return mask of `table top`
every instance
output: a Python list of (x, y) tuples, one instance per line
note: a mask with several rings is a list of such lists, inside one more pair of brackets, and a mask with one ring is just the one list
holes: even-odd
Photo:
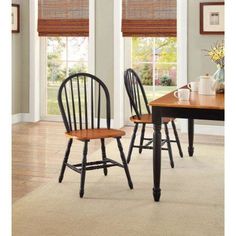
[(150, 102), (149, 105), (153, 107), (159, 107), (180, 108), (188, 108), (203, 109), (207, 109), (224, 110), (224, 94), (217, 94), (213, 96), (203, 95), (198, 94), (198, 92), (191, 92), (190, 95), (190, 100), (188, 101), (179, 101), (174, 95), (175, 90), (174, 92), (169, 93), (162, 97), (157, 99)]

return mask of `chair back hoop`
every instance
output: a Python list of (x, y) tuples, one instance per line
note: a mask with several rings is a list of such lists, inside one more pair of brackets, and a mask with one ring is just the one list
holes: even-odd
[[(136, 72), (132, 69), (130, 68), (125, 71), (124, 76), (125, 87), (129, 98), (131, 110), (131, 113), (133, 113), (132, 111), (134, 110), (136, 116), (140, 119), (141, 115), (144, 114), (151, 114), (150, 108), (149, 108), (147, 99), (146, 94), (140, 79)], [(144, 106), (141, 105), (144, 103)]]
[(70, 76), (63, 81), (59, 88), (58, 95), (58, 103), (59, 107), (65, 127), (68, 132), (75, 130), (89, 129), (100, 128), (101, 116), (105, 116), (107, 129), (110, 129), (110, 97), (109, 92), (106, 86), (100, 79), (93, 75), (88, 73), (77, 73)]

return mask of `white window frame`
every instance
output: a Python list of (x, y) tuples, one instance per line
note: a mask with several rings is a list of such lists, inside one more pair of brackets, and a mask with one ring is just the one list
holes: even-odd
[(121, 28), (122, 16), (122, 0), (115, 0), (114, 3), (113, 7), (114, 21), (114, 29), (113, 33), (114, 37), (114, 56), (113, 60), (114, 64), (114, 101), (113, 105), (114, 113), (114, 118), (112, 121), (112, 127), (115, 128), (120, 128), (124, 126), (124, 84), (123, 80), (124, 66), (124, 40), (122, 36)]
[(38, 5), (37, 1), (29, 1), (29, 6), (30, 12), (29, 16), (30, 20), (29, 32), (30, 32), (29, 44), (30, 48), (30, 68), (29, 75), (30, 73), (29, 100), (29, 115), (25, 120), (25, 121), (36, 122), (40, 120), (40, 86), (39, 73), (40, 69), (39, 56), (40, 53), (39, 40), (37, 29), (38, 13)]
[[(187, 11), (188, 1), (186, 0), (177, 0), (177, 86), (178, 88), (183, 86), (187, 84), (188, 83), (187, 76), (187, 24), (188, 21), (187, 16)], [(181, 132), (187, 130), (187, 122), (189, 122), (185, 119), (176, 119), (179, 121), (177, 127), (181, 129)]]
[(47, 98), (47, 75), (46, 71), (47, 65), (47, 52), (46, 45), (47, 45), (46, 41), (46, 37), (41, 37), (40, 40), (40, 69), (41, 67), (40, 74), (40, 79), (41, 77), (40, 84), (40, 98), (41, 96), (40, 103), (40, 119), (43, 120), (59, 120), (57, 116), (47, 116), (46, 114), (47, 108), (46, 110)]

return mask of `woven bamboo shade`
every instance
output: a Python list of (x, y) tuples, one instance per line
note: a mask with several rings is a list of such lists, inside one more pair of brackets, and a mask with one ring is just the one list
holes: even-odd
[(176, 0), (123, 0), (122, 11), (122, 28), (123, 36), (130, 36), (163, 37), (176, 36)]
[(89, 0), (38, 0), (38, 28), (39, 36), (89, 36), (89, 13), (88, 8)]

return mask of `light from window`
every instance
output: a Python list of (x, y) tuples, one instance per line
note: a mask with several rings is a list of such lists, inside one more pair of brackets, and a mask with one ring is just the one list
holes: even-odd
[(177, 52), (176, 45), (177, 45), (175, 37), (161, 37), (157, 38), (153, 37), (132, 37), (132, 67), (137, 73), (141, 79), (143, 85), (148, 99), (150, 101), (157, 98), (162, 96), (176, 89), (177, 78), (177, 65), (176, 61)]
[(47, 49), (46, 47), (47, 54), (47, 111), (47, 115), (58, 115), (60, 114), (57, 102), (57, 93), (60, 85), (62, 81), (70, 75), (80, 72), (88, 72), (88, 37), (47, 37)]

